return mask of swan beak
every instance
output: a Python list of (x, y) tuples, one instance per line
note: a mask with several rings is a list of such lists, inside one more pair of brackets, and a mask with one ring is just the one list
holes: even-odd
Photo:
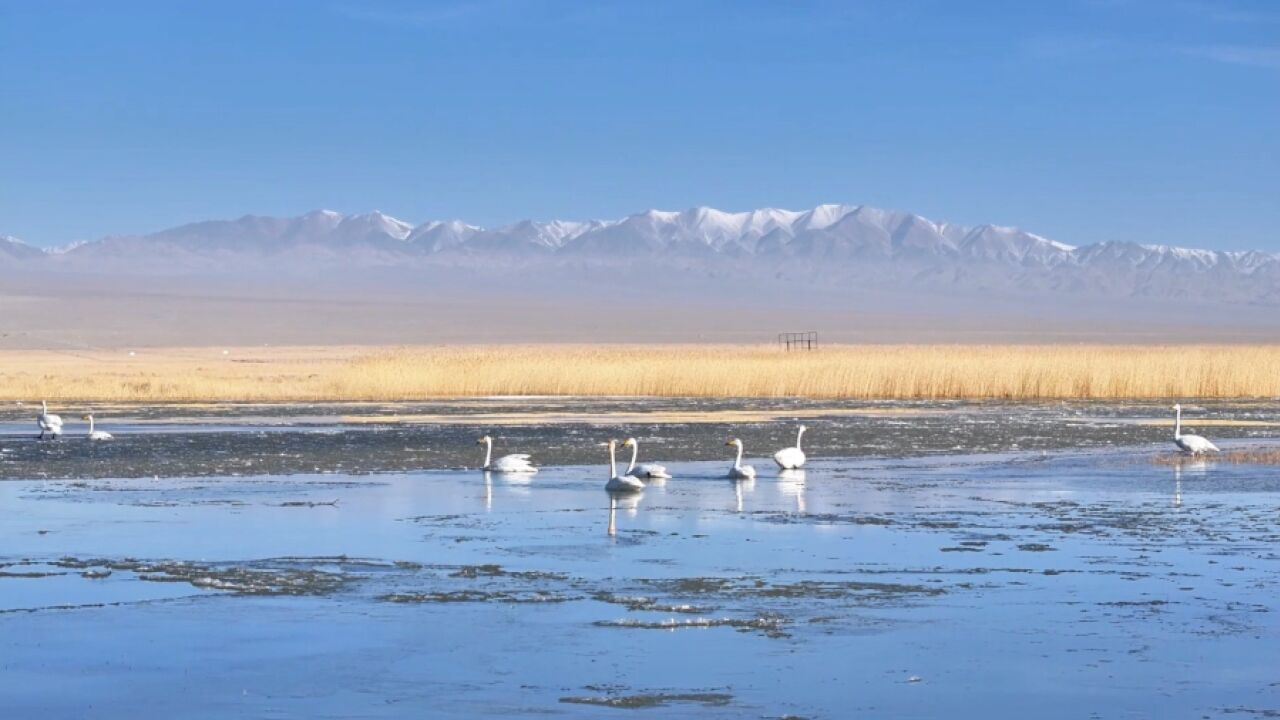
[(725, 443), (726, 446), (730, 446), (734, 444), (732, 440), (730, 440)]
[(89, 419), (89, 415), (82, 415), (81, 418), (83, 420), (87, 420)]

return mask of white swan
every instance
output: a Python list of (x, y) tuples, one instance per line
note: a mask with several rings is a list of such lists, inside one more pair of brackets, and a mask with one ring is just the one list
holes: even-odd
[(1220, 452), (1219, 448), (1202, 436), (1191, 434), (1182, 434), (1181, 429), (1181, 404), (1175, 404), (1176, 418), (1174, 442), (1180, 449), (1193, 455), (1198, 455), (1207, 452)]
[(44, 439), (46, 432), (50, 434), (56, 439), (61, 436), (63, 423), (59, 415), (48, 413), (47, 402), (42, 400), (42, 409), (36, 420), (37, 424), (40, 429), (39, 439)]
[(638, 443), (634, 438), (629, 438), (624, 442), (623, 447), (631, 447), (632, 451), (629, 465), (624, 475), (645, 479), (654, 479), (671, 478), (665, 467), (657, 464), (647, 463), (637, 465)]
[(94, 419), (92, 413), (81, 416), (89, 422), (89, 426), (88, 439), (92, 441), (104, 441), (113, 439), (113, 435), (107, 432), (99, 430), (95, 430), (94, 425)]
[(477, 440), (477, 444), (482, 444), (486, 446), (485, 456), (482, 470), (501, 473), (526, 474), (538, 473), (538, 469), (530, 464), (530, 454), (510, 454), (500, 457), (495, 460), (492, 459), (492, 437), (487, 435)]
[(756, 474), (755, 469), (751, 466), (742, 466), (743, 445), (740, 439), (734, 438), (725, 443), (728, 446), (736, 446), (737, 450), (737, 455), (734, 463), (728, 473), (728, 477), (738, 479), (754, 479)]
[(800, 425), (798, 430), (796, 446), (785, 448), (776, 452), (773, 456), (775, 463), (781, 468), (785, 470), (799, 469), (806, 463), (806, 456), (801, 447), (801, 439), (806, 429), (805, 425)]
[(610, 477), (606, 485), (606, 490), (610, 492), (638, 492), (643, 490), (645, 486), (639, 479), (626, 475), (618, 476), (616, 462), (616, 451), (617, 443), (616, 439), (610, 439), (608, 443), (610, 462)]

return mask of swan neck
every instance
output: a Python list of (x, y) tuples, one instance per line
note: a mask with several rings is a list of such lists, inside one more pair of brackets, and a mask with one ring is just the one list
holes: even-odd
[(609, 446), (610, 466), (610, 479), (617, 477), (616, 466), (616, 450), (615, 445), (611, 443)]
[(740, 467), (743, 454), (743, 446), (741, 443), (737, 443), (737, 453), (735, 461), (735, 467)]
[(1175, 433), (1174, 437), (1177, 438), (1181, 436), (1180, 426), (1181, 409), (1180, 406), (1176, 408), (1176, 412)]
[(801, 449), (801, 442), (803, 434), (806, 428), (802, 427), (798, 430), (796, 446), (797, 450)]
[(94, 430), (94, 419), (92, 415), (88, 415), (89, 427), (89, 434), (93, 434)]
[(632, 452), (629, 465), (626, 472), (629, 474), (635, 468), (638, 454), (638, 443), (632, 442)]
[(483, 467), (487, 468), (490, 467), (491, 462), (492, 444), (492, 440), (487, 438), (485, 442), (486, 446), (485, 458), (484, 460)]

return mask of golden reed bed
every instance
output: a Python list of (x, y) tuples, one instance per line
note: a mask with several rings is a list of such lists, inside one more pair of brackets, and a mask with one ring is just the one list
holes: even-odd
[(194, 402), (395, 401), (443, 397), (525, 395), (756, 397), (802, 397), (836, 399), (985, 399), (1237, 398), (1280, 396), (1280, 346), (975, 346), (969, 345), (831, 346), (812, 351), (788, 353), (772, 346), (650, 345), (646, 346), (514, 345), (477, 347), (414, 347), (387, 349), (352, 347), (173, 348), (108, 351), (0, 351), (0, 401)]

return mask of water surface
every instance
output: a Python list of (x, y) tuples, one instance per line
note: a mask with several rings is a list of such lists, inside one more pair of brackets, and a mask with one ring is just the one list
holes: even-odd
[[(0, 438), (0, 589), (0, 704), (11, 717), (186, 717), (503, 717), (515, 714), (573, 717), (1025, 717), (1028, 707), (1045, 717), (1266, 717), (1280, 711), (1280, 474), (1265, 466), (1151, 462), (1168, 448), (1154, 406), (984, 406), (911, 406), (904, 412), (806, 417), (813, 460), (803, 472), (781, 473), (758, 457), (756, 481), (724, 480), (723, 435), (740, 434), (751, 449), (789, 444), (790, 426), (781, 422), (736, 425), (715, 421), (622, 426), (576, 422), (498, 428), (478, 423), (373, 426), (296, 418), (319, 411), (229, 412), (224, 419), (154, 415), (123, 426), (117, 442), (96, 446), (76, 437), (40, 444), (13, 431)], [(605, 494), (600, 440), (616, 433), (640, 436), (648, 460), (666, 461), (675, 477), (627, 499)], [(483, 430), (549, 464), (532, 480), (451, 468), (475, 463), (474, 436)], [(1267, 424), (1213, 427), (1225, 446), (1266, 443)], [(1270, 421), (1267, 407), (1214, 407), (1206, 416)]]

